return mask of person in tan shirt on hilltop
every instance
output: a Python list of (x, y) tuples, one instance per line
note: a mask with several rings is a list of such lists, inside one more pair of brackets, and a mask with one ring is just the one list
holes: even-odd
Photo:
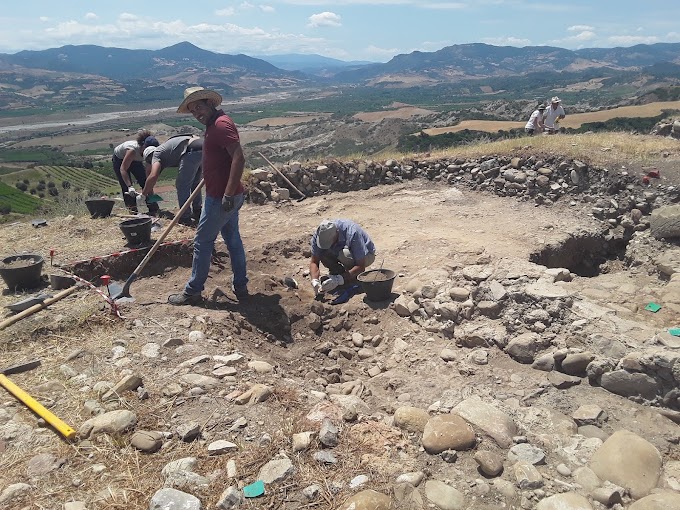
[(559, 121), (565, 118), (566, 114), (561, 104), (560, 98), (556, 96), (552, 97), (550, 107), (546, 109), (543, 120), (545, 127), (550, 134), (556, 133), (558, 129), (557, 124)]

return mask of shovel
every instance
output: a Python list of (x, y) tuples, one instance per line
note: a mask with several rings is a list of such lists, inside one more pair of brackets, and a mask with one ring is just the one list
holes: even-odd
[(149, 251), (134, 271), (128, 278), (124, 284), (120, 292), (111, 292), (113, 301), (122, 302), (131, 302), (135, 300), (130, 294), (130, 286), (139, 276), (139, 275), (163, 241), (185, 212), (188, 209), (195, 198), (200, 193), (205, 181), (202, 179), (186, 201)]

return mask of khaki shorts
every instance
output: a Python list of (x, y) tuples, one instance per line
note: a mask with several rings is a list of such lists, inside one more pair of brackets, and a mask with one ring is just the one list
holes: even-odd
[[(338, 260), (344, 267), (349, 269), (355, 265), (355, 262), (348, 247), (345, 247), (338, 255)], [(375, 253), (369, 253), (365, 258), (365, 267), (368, 267), (375, 262)]]

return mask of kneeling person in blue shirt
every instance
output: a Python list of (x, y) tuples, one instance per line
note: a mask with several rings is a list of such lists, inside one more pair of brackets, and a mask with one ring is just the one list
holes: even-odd
[[(334, 220), (324, 220), (315, 231), (311, 241), (312, 254), (310, 264), (310, 276), (312, 280), (312, 286), (316, 294), (331, 291), (356, 279), (356, 277), (375, 261), (375, 246), (367, 233), (356, 223), (347, 219), (338, 219)], [(320, 263), (329, 269), (330, 276), (320, 278)]]

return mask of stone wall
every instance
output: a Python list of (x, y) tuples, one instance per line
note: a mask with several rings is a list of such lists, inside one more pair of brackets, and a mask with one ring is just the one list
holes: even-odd
[[(562, 200), (568, 200), (571, 205), (589, 207), (592, 215), (614, 227), (619, 225), (635, 230), (645, 230), (649, 223), (642, 217), (651, 213), (652, 209), (666, 204), (680, 202), (680, 190), (670, 186), (657, 185), (654, 178), (631, 175), (624, 171), (614, 172), (576, 160), (556, 156), (540, 157), (534, 156), (522, 157), (490, 156), (478, 159), (447, 158), (423, 160), (350, 161), (342, 163), (335, 159), (325, 164), (304, 166), (298, 162), (281, 166), (281, 171), (296, 187), (309, 196), (366, 189), (381, 184), (392, 184), (419, 178), (468, 188), (501, 196), (513, 196), (523, 200), (532, 200), (539, 205), (550, 205)], [(288, 186), (284, 179), (272, 170), (262, 168), (252, 171), (249, 177), (248, 196), (253, 203), (262, 203), (297, 198), (297, 193)]]

